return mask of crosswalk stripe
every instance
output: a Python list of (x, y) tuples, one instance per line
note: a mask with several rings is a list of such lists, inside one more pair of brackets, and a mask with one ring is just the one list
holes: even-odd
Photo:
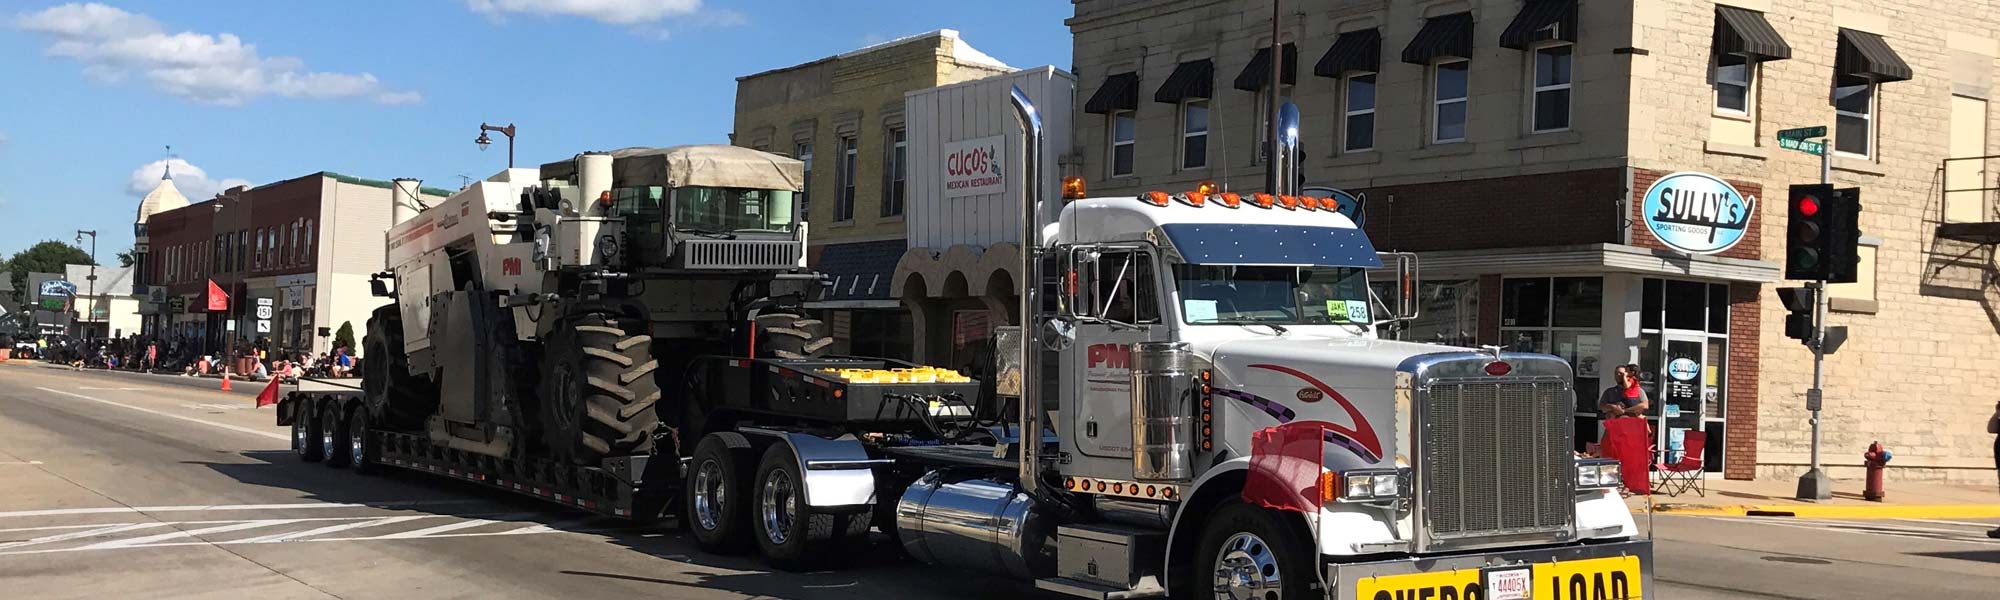
[(142, 546), (173, 539), (217, 533), (221, 533), (293, 523), (297, 520), (261, 520), (180, 531), (128, 539), (108, 541), (81, 547), (80, 550), (91, 550)]
[(351, 523), (332, 525), (304, 531), (275, 534), (233, 541), (232, 543), (271, 543), (282, 542), (339, 532), (429, 518), (434, 515), (419, 515), (415, 516), (402, 516), (374, 519)]
[(42, 537), (24, 541), (0, 544), (0, 550), (5, 550), (39, 544), (71, 540), (103, 535), (108, 535), (130, 531), (168, 525), (161, 522), (152, 522), (148, 523), (132, 523), (115, 525), (77, 532)]
[(375, 537), (371, 539), (407, 539), (424, 537), (428, 535), (482, 526), (495, 523), (500, 521), (486, 519), (477, 519), (467, 521), (436, 526), (432, 527)]

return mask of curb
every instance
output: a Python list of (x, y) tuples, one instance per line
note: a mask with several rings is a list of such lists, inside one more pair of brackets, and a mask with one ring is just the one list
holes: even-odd
[[(1844, 519), (1994, 518), (2000, 518), (2000, 504), (1914, 505), (1878, 505), (1872, 506), (1850, 505), (1718, 505), (1714, 506), (1673, 504), (1662, 504), (1654, 506), (1654, 513), (1691, 516), (1777, 517)], [(1635, 514), (1644, 514), (1644, 506), (1632, 508)]]

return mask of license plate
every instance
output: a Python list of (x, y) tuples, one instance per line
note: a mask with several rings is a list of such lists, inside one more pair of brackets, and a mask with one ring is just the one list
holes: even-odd
[(1642, 598), (1640, 561), (1636, 556), (1606, 558), (1534, 564), (1528, 567), (1496, 569), (1469, 569), (1365, 578), (1358, 580), (1354, 595), (1347, 597), (1359, 600), (1623, 600)]

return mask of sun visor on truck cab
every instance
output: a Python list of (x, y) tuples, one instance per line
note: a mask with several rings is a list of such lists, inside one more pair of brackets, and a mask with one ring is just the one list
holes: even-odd
[(1380, 268), (1382, 264), (1372, 244), (1360, 229), (1316, 226), (1176, 223), (1159, 226), (1184, 262), (1194, 264), (1281, 265), (1348, 267), (1372, 269)]
[[(798, 191), (803, 183), (803, 162), (783, 156), (747, 148), (725, 145), (690, 145), (660, 148), (638, 147), (615, 150), (609, 153), (613, 158), (613, 187), (690, 186), (788, 190)], [(545, 180), (568, 180), (575, 176), (577, 162), (573, 159), (542, 164), (539, 175)]]

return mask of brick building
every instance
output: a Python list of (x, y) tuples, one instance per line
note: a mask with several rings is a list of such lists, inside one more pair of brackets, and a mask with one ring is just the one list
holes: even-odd
[(908, 358), (912, 353), (912, 317), (889, 292), (895, 267), (907, 247), (905, 217), (908, 195), (908, 137), (904, 119), (904, 92), (1001, 74), (1012, 69), (967, 45), (954, 30), (940, 30), (877, 44), (831, 57), (738, 78), (732, 144), (794, 156), (805, 162), (806, 188), (799, 200), (810, 226), (808, 262), (833, 282), (807, 306), (824, 310), (836, 340), (835, 352)]
[[(277, 348), (318, 353), (331, 350), (332, 337), (320, 335), (351, 323), (358, 343), (371, 311), (387, 301), (371, 296), (367, 275), (384, 270), (383, 234), (391, 223), (390, 182), (355, 178), (326, 171), (253, 188), (237, 187), (208, 200), (148, 215), (144, 223), (149, 251), (145, 258), (148, 301), (156, 301), (157, 334), (194, 340), (213, 352), (229, 344), (268, 340)], [(224, 310), (208, 310), (210, 281), (228, 298)], [(427, 201), (442, 200), (450, 191), (426, 188), (421, 191)]]
[[(1731, 478), (1793, 478), (1807, 463), (1809, 430), (1803, 392), (1811, 383), (1810, 352), (1783, 334), (1784, 310), (1774, 292), (1781, 276), (1788, 185), (1819, 181), (1819, 158), (1776, 147), (1778, 129), (1828, 125), (1833, 184), (1863, 189), (1861, 281), (1833, 286), (1830, 323), (1850, 327), (1850, 342), (1828, 360), (1823, 444), (1833, 477), (1854, 477), (1866, 444), (1877, 439), (1896, 452), (1892, 478), (1991, 482), (1991, 439), (1981, 428), (1993, 398), (1963, 391), (2000, 385), (2000, 285), (1995, 285), (1990, 160), (1988, 101), (2000, 48), (2000, 23), (1990, 2), (1741, 0), (1337, 0), (1287, 4), (1280, 18), (1284, 94), (1302, 109), (1306, 185), (1336, 188), (1365, 199), (1364, 226), (1379, 248), (1420, 254), (1424, 316), (1391, 335), (1459, 344), (1499, 344), (1562, 355), (1578, 368), (1578, 440), (1595, 439), (1594, 399), (1615, 364), (1640, 363), (1659, 407), (1676, 407), (1668, 431), (1705, 438), (1709, 468)], [(1269, 88), (1271, 4), (1192, 0), (1077, 0), (1074, 17), (1078, 165), (1094, 195), (1188, 189), (1208, 179), (1243, 192), (1263, 186), (1261, 101)], [(1717, 202), (1692, 225), (1659, 208), (1682, 198)]]

